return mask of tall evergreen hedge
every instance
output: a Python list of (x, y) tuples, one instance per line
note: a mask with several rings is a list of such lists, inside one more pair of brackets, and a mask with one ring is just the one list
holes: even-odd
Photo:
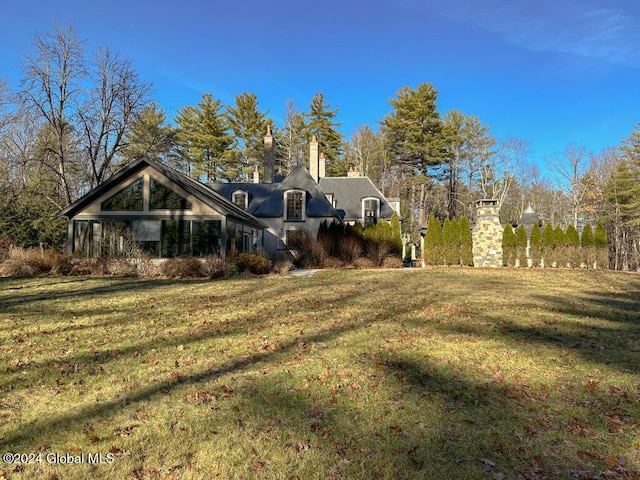
[(432, 212), (429, 216), (427, 228), (424, 239), (424, 260), (426, 264), (433, 265), (438, 265), (442, 264), (442, 252), (443, 246), (442, 231), (442, 227), (440, 222)]
[(520, 225), (515, 232), (515, 239), (516, 257), (518, 261), (520, 267), (528, 267), (527, 250), (527, 240), (526, 231), (523, 225)]
[(473, 266), (472, 234), (469, 221), (466, 216), (461, 216), (459, 221), (460, 239), (460, 254), (461, 264), (467, 266)]
[(512, 227), (510, 224), (506, 224), (503, 233), (502, 245), (503, 255), (503, 265), (506, 266), (511, 267), (515, 266), (515, 259), (517, 258), (516, 243), (516, 237)]
[(538, 223), (535, 223), (532, 228), (529, 242), (530, 246), (530, 255), (532, 262), (532, 266), (537, 267), (541, 266), (541, 261), (543, 257), (543, 253), (542, 232)]

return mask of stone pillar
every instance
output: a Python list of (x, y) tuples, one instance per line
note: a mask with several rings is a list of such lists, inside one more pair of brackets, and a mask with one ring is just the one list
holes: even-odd
[(503, 228), (499, 219), (499, 211), (498, 200), (492, 199), (483, 199), (476, 202), (477, 213), (476, 216), (476, 222), (472, 232), (473, 248), (472, 246), (474, 267), (490, 267), (495, 268), (503, 266), (503, 255), (502, 248)]
[(311, 176), (317, 184), (319, 177), (319, 147), (317, 138), (314, 134), (310, 143), (310, 158), (309, 171)]
[(271, 125), (267, 125), (267, 132), (264, 138), (265, 159), (264, 160), (264, 174), (263, 183), (273, 183), (274, 174), (275, 156), (275, 149), (271, 129)]

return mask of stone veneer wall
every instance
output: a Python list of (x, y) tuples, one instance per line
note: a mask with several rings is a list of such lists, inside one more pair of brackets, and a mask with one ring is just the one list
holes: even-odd
[(476, 223), (472, 231), (473, 248), (472, 246), (474, 267), (503, 267), (503, 261), (502, 243), (503, 235), (503, 228), (499, 220), (498, 200), (480, 200), (476, 202), (477, 212)]

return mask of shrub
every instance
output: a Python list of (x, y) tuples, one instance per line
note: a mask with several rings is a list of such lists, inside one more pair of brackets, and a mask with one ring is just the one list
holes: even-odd
[(356, 234), (347, 232), (339, 241), (339, 257), (345, 264), (350, 265), (354, 263), (362, 254), (363, 249), (362, 246), (362, 241)]
[(201, 262), (202, 264), (202, 271), (205, 276), (212, 279), (227, 278), (237, 271), (237, 267), (234, 263), (222, 258), (217, 255), (206, 256)]
[(403, 260), (398, 257), (394, 255), (395, 256), (389, 256), (384, 259), (382, 266), (384, 268), (403, 268)]
[(594, 237), (594, 243), (596, 251), (596, 264), (597, 268), (602, 268), (609, 269), (609, 248), (607, 235), (605, 230), (601, 223), (598, 223), (595, 230)]
[(455, 218), (451, 219), (447, 218), (444, 223), (443, 230), (443, 254), (446, 265), (460, 265), (460, 230), (458, 222)]
[(530, 255), (532, 262), (533, 267), (541, 266), (541, 261), (543, 257), (542, 232), (538, 223), (535, 223), (532, 228), (530, 239)]
[(245, 252), (237, 255), (235, 261), (237, 267), (240, 272), (248, 271), (254, 274), (266, 274), (271, 272), (272, 265), (270, 260), (263, 254), (255, 252)]
[(161, 274), (170, 278), (197, 278), (205, 276), (203, 265), (201, 261), (194, 257), (177, 257), (175, 258), (168, 259), (161, 264), (160, 269)]
[(547, 223), (542, 233), (542, 240), (541, 244), (542, 255), (545, 267), (551, 267), (553, 264), (555, 256), (555, 241), (554, 230), (551, 223)]
[(38, 273), (38, 269), (26, 262), (22, 260), (18, 259), (8, 259), (0, 264), (0, 277), (19, 277), (32, 276)]
[(295, 264), (301, 268), (306, 268), (321, 267), (326, 254), (320, 243), (306, 230), (290, 231), (287, 244), (295, 260)]
[(592, 268), (595, 262), (595, 242), (591, 225), (587, 224), (583, 229), (581, 239), (582, 254), (582, 258), (587, 267), (588, 268)]
[(581, 262), (580, 259), (580, 253), (579, 249), (580, 245), (580, 239), (579, 234), (577, 230), (573, 225), (568, 225), (565, 236), (566, 238), (567, 254), (569, 263), (572, 268), (579, 267)]
[(114, 276), (133, 277), (138, 276), (137, 266), (131, 259), (119, 258), (112, 259), (107, 259), (105, 265), (106, 273)]
[(515, 240), (516, 254), (518, 261), (520, 267), (528, 267), (527, 248), (527, 238), (525, 229), (523, 225), (520, 225), (515, 232)]
[(354, 267), (358, 269), (369, 269), (374, 267), (373, 263), (369, 258), (365, 257), (359, 257), (353, 264)]
[(516, 238), (511, 225), (506, 223), (503, 233), (502, 245), (503, 255), (503, 265), (506, 266), (511, 267), (515, 266), (516, 252)]
[(374, 266), (381, 266), (388, 255), (389, 257), (390, 250), (390, 246), (386, 241), (382, 240), (371, 239), (366, 241), (366, 250), (367, 258), (369, 258)]
[(392, 216), (390, 221), (391, 229), (391, 250), (394, 255), (401, 255), (403, 242), (402, 243), (401, 228), (400, 223), (398, 215), (394, 212)]
[(470, 225), (468, 220), (465, 216), (461, 216), (459, 221), (460, 239), (460, 245), (461, 243), (460, 251), (461, 263), (462, 265), (473, 266), (472, 234)]
[(424, 251), (423, 256), (426, 263), (432, 265), (438, 265), (442, 264), (442, 227), (440, 221), (436, 218), (432, 212), (429, 216), (428, 225), (424, 240)]

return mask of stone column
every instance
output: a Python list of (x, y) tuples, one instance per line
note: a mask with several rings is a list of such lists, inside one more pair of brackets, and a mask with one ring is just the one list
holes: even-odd
[(472, 246), (474, 267), (490, 267), (495, 268), (503, 266), (502, 238), (504, 229), (499, 220), (499, 211), (498, 200), (492, 199), (483, 199), (476, 202), (477, 213), (476, 216), (476, 222), (472, 232), (473, 248)]

